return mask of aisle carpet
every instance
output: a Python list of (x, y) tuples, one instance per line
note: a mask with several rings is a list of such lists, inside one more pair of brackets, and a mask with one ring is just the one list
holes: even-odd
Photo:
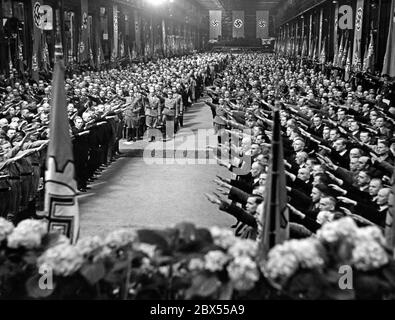
[[(205, 104), (201, 102), (190, 107), (184, 117), (184, 126), (177, 134), (176, 139), (169, 139), (164, 146), (162, 142), (148, 144), (145, 140), (137, 142), (131, 145), (121, 142), (121, 151), (124, 155), (109, 166), (95, 182), (89, 192), (79, 197), (81, 220), (81, 237), (93, 235), (104, 235), (113, 230), (124, 227), (133, 228), (162, 228), (175, 225), (180, 222), (187, 221), (203, 227), (217, 226), (228, 227), (234, 223), (235, 219), (218, 210), (218, 206), (213, 205), (206, 200), (204, 193), (210, 191), (216, 191), (216, 186), (212, 181), (217, 174), (229, 177), (227, 170), (219, 167), (213, 159), (212, 153), (206, 151), (206, 144), (215, 144), (215, 138), (212, 131), (212, 117), (210, 108)], [(196, 133), (209, 128), (209, 136), (206, 141), (204, 133), (196, 139)], [(176, 152), (177, 160), (174, 160), (174, 148)], [(201, 160), (196, 160), (196, 155)]]

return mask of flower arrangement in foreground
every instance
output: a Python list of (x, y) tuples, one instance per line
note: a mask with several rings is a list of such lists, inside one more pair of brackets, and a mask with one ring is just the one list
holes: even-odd
[[(331, 298), (338, 299), (363, 298), (367, 297), (382, 298), (392, 297), (395, 286), (395, 269), (393, 261), (385, 247), (385, 242), (380, 230), (374, 227), (358, 228), (351, 219), (347, 218), (323, 225), (315, 237), (299, 240), (291, 240), (273, 248), (263, 262), (259, 261), (257, 242), (236, 238), (231, 231), (214, 227), (209, 230), (196, 227), (192, 224), (182, 223), (173, 228), (162, 230), (117, 230), (102, 238), (96, 236), (82, 239), (74, 246), (64, 236), (46, 232), (46, 224), (40, 221), (26, 220), (15, 227), (0, 217), (0, 298), (7, 299), (174, 299), (276, 299), (280, 298), (313, 299)], [(353, 272), (352, 289), (342, 290), (339, 286), (339, 266), (349, 266)]]
[(394, 297), (395, 287), (395, 265), (393, 259), (393, 252), (387, 248), (382, 232), (378, 227), (373, 226), (358, 228), (353, 219), (347, 217), (323, 225), (315, 237), (299, 240), (291, 240), (276, 246), (269, 253), (267, 259), (263, 264), (262, 270), (269, 281), (280, 290), (287, 293), (291, 298), (314, 299), (358, 299), (371, 298), (378, 299)]

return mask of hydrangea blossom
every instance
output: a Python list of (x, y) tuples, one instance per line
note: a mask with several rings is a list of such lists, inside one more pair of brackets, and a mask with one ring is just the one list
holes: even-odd
[(356, 268), (360, 270), (367, 271), (377, 269), (385, 265), (389, 262), (389, 258), (383, 247), (379, 243), (375, 241), (359, 241), (356, 245), (352, 253), (352, 260), (353, 264)]
[(199, 271), (203, 270), (205, 266), (205, 262), (202, 259), (198, 258), (192, 258), (189, 263), (188, 265), (188, 269), (191, 271)]
[(0, 218), (0, 241), (2, 241), (7, 238), (8, 235), (11, 234), (14, 229), (14, 227), (12, 223), (1, 217)]
[(40, 246), (42, 237), (47, 233), (47, 223), (41, 220), (31, 220), (29, 219), (21, 221), (11, 234), (8, 235), (7, 240), (8, 247), (15, 248), (24, 247), (28, 249), (32, 249)]
[(259, 279), (259, 271), (256, 264), (250, 257), (246, 256), (240, 257), (235, 258), (227, 267), (228, 274), (231, 281), (235, 289), (240, 290), (251, 290), (255, 285), (255, 284)]
[(281, 282), (285, 281), (295, 273), (300, 268), (319, 268), (323, 266), (325, 262), (320, 251), (320, 244), (316, 239), (308, 238), (309, 239), (295, 240), (291, 240), (276, 246), (269, 252), (267, 261), (264, 266), (264, 272), (268, 277), (274, 281)]
[(205, 256), (205, 269), (206, 269), (213, 272), (224, 270), (223, 269), (225, 265), (229, 260), (229, 256), (228, 256), (224, 253), (223, 252), (218, 250), (208, 252)]
[(257, 242), (249, 239), (245, 239), (241, 240), (238, 240), (229, 248), (228, 253), (234, 257), (245, 256), (256, 257), (257, 253)]
[(343, 240), (351, 242), (351, 243), (355, 241), (356, 236), (358, 228), (356, 224), (353, 219), (349, 217), (343, 218), (332, 222), (326, 223), (318, 230), (317, 234), (317, 238), (321, 241), (328, 243), (333, 243), (338, 241)]
[(374, 226), (367, 226), (369, 227), (359, 228), (357, 231), (356, 238), (356, 242), (363, 241), (375, 241), (380, 244), (380, 245), (385, 246), (386, 242), (385, 238), (382, 232), (378, 227)]
[(97, 255), (100, 255), (104, 249), (104, 242), (101, 238), (97, 236), (92, 236), (94, 237), (86, 237), (81, 239), (77, 242), (76, 247), (78, 249), (82, 256), (86, 258), (91, 256), (94, 252), (96, 256)]
[(230, 230), (217, 227), (213, 227), (209, 230), (213, 238), (214, 244), (225, 249), (227, 249), (233, 245), (237, 240), (232, 231)]
[(38, 258), (37, 263), (39, 269), (44, 268), (47, 270), (52, 270), (55, 275), (64, 276), (69, 276), (75, 273), (82, 265), (84, 261), (83, 256), (80, 252), (75, 246), (68, 244), (60, 244), (60, 245), (53, 247), (49, 249), (42, 255)]
[(137, 234), (133, 230), (125, 229), (121, 229), (112, 232), (108, 234), (104, 241), (107, 246), (113, 249), (119, 248), (128, 244), (133, 243), (135, 242), (137, 238)]
[(383, 266), (389, 262), (389, 258), (384, 248), (386, 242), (384, 237), (381, 231), (378, 227), (374, 226), (370, 226), (368, 227), (360, 228), (357, 230), (356, 239), (353, 250), (352, 255), (352, 259), (354, 266), (358, 269), (365, 271), (373, 270), (379, 268)]

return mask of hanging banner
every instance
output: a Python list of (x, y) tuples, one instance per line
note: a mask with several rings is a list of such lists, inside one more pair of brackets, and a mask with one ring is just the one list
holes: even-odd
[(269, 35), (269, 11), (256, 11), (256, 38), (266, 39)]
[(220, 10), (211, 10), (209, 11), (210, 35), (210, 40), (218, 40), (218, 36), (222, 36), (222, 11)]
[[(382, 74), (387, 74), (392, 77), (395, 77), (395, 50), (394, 46), (395, 42), (395, 0), (392, 0), (391, 2), (390, 17), (388, 33), (387, 40), (386, 52), (384, 58), (383, 65)], [(395, 223), (392, 225), (394, 225), (393, 229), (395, 229)], [(394, 235), (394, 240), (392, 241), (395, 241), (395, 237)], [(393, 245), (392, 242), (391, 245)]]
[(51, 6), (47, 5), (43, 5), (38, 1), (36, 1), (33, 5), (33, 24), (38, 28), (44, 30), (53, 30), (53, 11)]
[(137, 10), (134, 10), (134, 14), (135, 32), (135, 37), (136, 51), (137, 55), (140, 55), (141, 53), (141, 19), (139, 14)]
[(232, 11), (233, 30), (232, 34), (233, 38), (244, 38), (245, 23), (244, 12), (245, 11)]
[(117, 57), (118, 57), (118, 39), (119, 35), (118, 24), (118, 12), (117, 5), (114, 5), (113, 8), (113, 28), (114, 32), (113, 37), (113, 51), (114, 58)]
[(89, 50), (88, 41), (88, 0), (81, 0), (81, 27), (79, 43), (79, 52), (80, 62), (86, 62), (88, 59)]
[(164, 56), (167, 56), (168, 54), (167, 48), (167, 44), (166, 39), (167, 39), (166, 30), (166, 22), (164, 18), (162, 20), (162, 43)]
[(312, 35), (313, 29), (313, 18), (312, 14), (310, 14), (309, 25), (309, 56), (311, 59), (313, 52), (313, 38), (312, 40), (313, 33)]
[(41, 60), (41, 56), (40, 52), (42, 52), (39, 50), (41, 39), (41, 34), (42, 30), (40, 28), (40, 22), (39, 24), (40, 19), (39, 10), (41, 5), (40, 1), (35, 1), (37, 2), (32, 2), (33, 10), (32, 9), (33, 15), (33, 44), (32, 57), (31, 74), (34, 81), (38, 82), (39, 80), (39, 61)]
[(338, 49), (339, 49), (338, 38), (338, 25), (339, 7), (339, 3), (337, 2), (335, 6), (334, 26), (334, 33), (333, 42), (334, 40), (333, 46), (334, 50), (332, 51), (334, 52), (333, 65), (337, 66)]
[(363, 16), (364, 0), (357, 0), (356, 13), (355, 18), (354, 39), (353, 51), (353, 55), (352, 66), (356, 66), (360, 63), (361, 59), (360, 55), (361, 49), (362, 27), (363, 20)]
[(323, 30), (323, 9), (322, 7), (320, 11), (319, 22), (319, 31), (318, 48), (318, 53), (321, 53), (322, 49), (322, 44), (323, 34), (322, 36)]

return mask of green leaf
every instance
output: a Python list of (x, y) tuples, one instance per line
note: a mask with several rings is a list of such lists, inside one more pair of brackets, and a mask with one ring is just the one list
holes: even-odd
[(31, 251), (27, 251), (23, 256), (23, 258), (24, 262), (31, 265), (35, 265), (37, 261), (37, 254), (35, 252)]
[(196, 230), (195, 226), (191, 223), (187, 223), (183, 222), (184, 223), (180, 223), (175, 226), (175, 229), (179, 231), (179, 239), (185, 243), (188, 243), (196, 240)]
[(196, 230), (196, 233), (198, 241), (203, 242), (207, 244), (212, 244), (213, 242), (213, 240), (210, 231), (206, 229), (200, 228)]
[(187, 290), (186, 294), (186, 298), (189, 299), (197, 297), (207, 298), (211, 296), (217, 292), (221, 285), (221, 283), (217, 278), (217, 277), (213, 275), (209, 276), (201, 274), (193, 278), (191, 287)]
[(140, 242), (146, 243), (157, 246), (157, 248), (163, 251), (167, 251), (169, 249), (169, 245), (168, 242), (165, 237), (161, 232), (153, 230), (143, 229), (142, 230), (138, 230), (138, 234)]
[(42, 241), (42, 246), (44, 251), (52, 247), (64, 242), (64, 238), (60, 233), (56, 232), (52, 232), (43, 236)]
[(125, 271), (128, 266), (129, 262), (127, 261), (117, 261), (112, 267), (110, 271), (106, 274), (105, 273), (104, 279), (109, 282), (114, 283), (116, 283), (122, 280), (125, 276)]
[(42, 276), (37, 274), (31, 277), (26, 281), (25, 286), (27, 293), (29, 297), (37, 299), (44, 298), (48, 297), (52, 295), (56, 287), (56, 283), (57, 282), (53, 281), (52, 286), (52, 288), (48, 288), (42, 289), (39, 286), (39, 282), (41, 277)]
[(231, 300), (232, 298), (234, 289), (232, 283), (230, 282), (227, 283), (221, 286), (219, 295), (218, 299), (221, 300)]
[(388, 282), (392, 287), (393, 288), (395, 288), (395, 264), (392, 260), (388, 265), (383, 268), (383, 275)]
[(84, 265), (80, 270), (80, 274), (92, 285), (96, 284), (96, 283), (102, 279), (103, 279), (106, 274), (106, 271), (103, 263), (102, 262), (99, 262), (95, 263), (89, 263)]

